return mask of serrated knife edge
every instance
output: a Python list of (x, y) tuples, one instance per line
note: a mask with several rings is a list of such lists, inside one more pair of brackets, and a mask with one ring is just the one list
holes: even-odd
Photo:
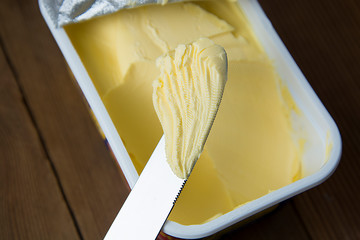
[(157, 146), (128, 197), (119, 212), (107, 233), (104, 239), (107, 240), (154, 240), (159, 233), (187, 180), (178, 177), (174, 174), (166, 160), (165, 147), (165, 140), (163, 135)]

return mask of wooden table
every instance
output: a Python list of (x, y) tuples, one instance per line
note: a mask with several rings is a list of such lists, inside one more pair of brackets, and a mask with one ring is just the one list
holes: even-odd
[[(1, 0), (0, 5), (0, 239), (102, 239), (128, 193), (124, 181), (88, 113), (86, 104), (77, 86), (69, 76), (62, 56), (42, 18), (36, 0)], [(262, 5), (284, 42), (316, 92), (339, 126), (343, 141), (343, 154), (341, 162), (334, 175), (322, 185), (288, 200), (271, 213), (220, 238), (225, 239), (360, 239), (360, 147), (360, 69), (360, 0), (303, 0), (299, 1), (279, 0), (260, 0)]]

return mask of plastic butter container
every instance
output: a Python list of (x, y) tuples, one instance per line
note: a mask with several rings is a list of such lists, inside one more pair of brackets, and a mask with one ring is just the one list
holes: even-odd
[[(219, 217), (202, 224), (185, 226), (168, 220), (163, 228), (163, 232), (176, 238), (191, 239), (206, 237), (221, 231), (274, 205), (321, 183), (331, 175), (339, 163), (341, 152), (341, 140), (339, 131), (335, 123), (307, 81), (275, 31), (259, 4), (256, 0), (239, 0), (238, 4), (248, 19), (254, 33), (272, 61), (284, 85), (289, 91), (296, 106), (301, 113), (290, 116), (296, 132), (301, 134), (300, 138), (305, 139), (302, 167), (303, 178), (277, 190), (270, 192), (262, 197), (242, 205)], [(55, 28), (51, 21), (49, 14), (43, 4), (43, 0), (39, 0), (40, 9), (44, 18), (78, 83), (96, 118), (131, 189), (137, 181), (138, 174), (112, 121), (95, 87), (64, 29), (60, 28)], [(159, 239), (172, 239), (160, 234)]]

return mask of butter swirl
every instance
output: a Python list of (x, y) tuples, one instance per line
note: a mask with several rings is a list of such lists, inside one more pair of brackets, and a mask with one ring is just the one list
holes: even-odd
[(165, 134), (166, 152), (168, 162), (173, 171), (178, 177), (187, 179), (190, 173), (201, 153), (219, 107), (227, 78), (227, 57), (224, 48), (205, 38), (203, 38), (191, 44), (187, 45), (180, 45), (174, 50), (162, 56), (157, 59), (157, 65), (160, 70), (160, 74), (153, 84), (153, 103)]

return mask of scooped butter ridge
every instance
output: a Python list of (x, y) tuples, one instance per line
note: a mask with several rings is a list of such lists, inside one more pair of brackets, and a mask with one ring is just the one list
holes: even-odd
[(191, 44), (187, 45), (180, 44), (175, 50), (162, 56), (157, 59), (157, 66), (160, 70), (160, 75), (153, 83), (153, 103), (157, 114), (159, 118), (164, 131), (165, 137), (167, 160), (171, 168), (176, 175), (181, 178), (187, 179), (193, 167), (203, 150), (204, 145), (219, 107), (227, 78), (227, 59), (225, 49), (208, 39), (203, 38)]

